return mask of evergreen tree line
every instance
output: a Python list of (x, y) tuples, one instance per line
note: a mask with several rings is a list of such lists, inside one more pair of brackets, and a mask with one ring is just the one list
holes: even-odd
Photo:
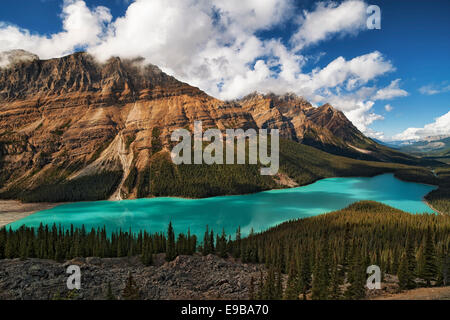
[(119, 231), (108, 235), (105, 228), (92, 229), (88, 232), (84, 227), (65, 230), (55, 225), (51, 227), (41, 225), (38, 229), (24, 227), (14, 230), (0, 229), (0, 258), (38, 258), (62, 261), (78, 257), (113, 257), (140, 256), (144, 265), (151, 265), (155, 254), (164, 253), (168, 262), (180, 255), (191, 255), (197, 252), (204, 255), (215, 254), (224, 258), (231, 256), (245, 263), (264, 263), (268, 270), (267, 274), (261, 273), (260, 279), (251, 279), (250, 299), (304, 299), (309, 296), (314, 299), (362, 299), (366, 293), (367, 266), (378, 265), (383, 274), (398, 275), (400, 289), (410, 289), (421, 286), (446, 285), (450, 284), (450, 216), (426, 214), (414, 215), (371, 201), (364, 201), (352, 205), (345, 209), (324, 215), (287, 222), (258, 234), (251, 231), (247, 237), (243, 238), (239, 227), (233, 238), (224, 231), (216, 234), (207, 226), (201, 244), (197, 243), (197, 237), (189, 232), (176, 235), (170, 222), (166, 233), (129, 232)]
[(430, 193), (426, 195), (426, 200), (437, 210), (441, 212), (446, 214), (450, 214), (450, 167), (446, 167), (442, 168), (436, 168), (435, 173), (439, 179), (439, 188), (430, 192)]
[(137, 233), (118, 231), (108, 235), (105, 228), (91, 229), (91, 231), (86, 231), (85, 227), (77, 228), (71, 227), (65, 230), (55, 225), (51, 227), (41, 225), (36, 229), (23, 226), (16, 230), (0, 228), (0, 259), (29, 258), (50, 259), (60, 262), (78, 257), (123, 257), (140, 255), (145, 265), (152, 265), (154, 254), (165, 253), (166, 259), (170, 261), (178, 255), (191, 255), (196, 252), (197, 244), (197, 237), (190, 234), (189, 230), (187, 234), (179, 234), (176, 240), (172, 225), (170, 222), (167, 234), (159, 233), (150, 234), (145, 231)]
[(31, 190), (25, 190), (18, 188), (4, 192), (0, 194), (0, 199), (18, 199), (24, 202), (64, 202), (87, 201), (94, 201), (107, 199), (114, 191), (117, 187), (121, 180), (123, 172), (119, 171), (104, 171), (94, 175), (86, 176), (76, 179), (68, 181), (56, 182), (48, 182), (38, 187)]
[[(285, 223), (260, 234), (252, 234), (248, 237), (239, 241), (240, 256), (244, 262), (265, 263), (269, 271), (268, 276), (259, 281), (259, 287), (249, 290), (254, 294), (250, 298), (269, 299), (296, 299), (309, 296), (314, 299), (360, 299), (365, 297), (366, 291), (367, 267), (371, 265), (379, 266), (383, 274), (398, 275), (400, 289), (410, 289), (421, 286), (442, 285), (450, 285), (450, 216), (428, 214), (414, 215), (371, 201), (365, 201), (354, 204), (347, 208), (333, 213)], [(283, 274), (287, 275), (286, 286), (280, 287), (281, 279)]]
[[(211, 165), (203, 164), (188, 164), (174, 165), (168, 152), (160, 152), (159, 147), (152, 151), (152, 156), (147, 166), (138, 170), (134, 162), (125, 183), (128, 194), (135, 191), (138, 198), (146, 197), (175, 196), (198, 198), (222, 195), (244, 194), (282, 187), (272, 176), (260, 176), (260, 165), (248, 165), (248, 147), (246, 151), (247, 160), (245, 165), (233, 164), (234, 165), (216, 164)], [(330, 177), (351, 176), (373, 176), (385, 173), (393, 173), (402, 180), (427, 183), (436, 185), (440, 184), (440, 179), (434, 176), (428, 168), (410, 166), (399, 164), (357, 160), (327, 153), (312, 147), (280, 138), (280, 171), (288, 176), (298, 184), (303, 185), (311, 183), (319, 179)]]

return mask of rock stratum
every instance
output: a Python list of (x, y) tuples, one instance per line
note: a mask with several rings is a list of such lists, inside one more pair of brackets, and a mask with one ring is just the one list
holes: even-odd
[[(225, 102), (212, 97), (200, 90), (169, 76), (153, 65), (144, 65), (141, 59), (128, 59), (112, 58), (104, 63), (100, 63), (87, 53), (76, 53), (65, 57), (48, 60), (40, 60), (32, 54), (17, 50), (2, 54), (0, 69), (0, 192), (2, 198), (17, 199), (28, 193), (44, 192), (48, 193), (63, 192), (49, 187), (62, 185), (75, 195), (67, 200), (86, 200), (136, 198), (150, 195), (146, 188), (140, 188), (152, 173), (147, 170), (154, 159), (167, 159), (170, 145), (169, 138), (174, 129), (181, 128), (193, 129), (194, 120), (202, 120), (204, 129), (217, 128), (223, 130), (230, 128), (278, 128), (282, 137), (332, 153), (358, 159), (397, 162), (414, 164), (416, 160), (380, 145), (365, 136), (339, 111), (327, 104), (318, 108), (314, 107), (304, 99), (293, 94), (280, 95), (255, 93), (236, 101)], [(45, 201), (40, 196), (25, 198), (29, 201)], [(96, 191), (88, 192), (82, 186), (89, 184)]]

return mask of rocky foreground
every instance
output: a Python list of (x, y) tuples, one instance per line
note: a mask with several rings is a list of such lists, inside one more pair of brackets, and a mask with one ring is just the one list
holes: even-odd
[[(0, 260), (0, 300), (41, 300), (64, 299), (103, 300), (108, 297), (108, 284), (110, 284), (112, 293), (115, 299), (122, 299), (122, 294), (130, 271), (139, 290), (141, 299), (156, 300), (175, 300), (179, 299), (194, 300), (213, 300), (217, 299), (244, 300), (249, 299), (250, 279), (255, 278), (255, 289), (257, 288), (261, 269), (264, 273), (264, 265), (246, 264), (230, 259), (225, 260), (214, 255), (202, 256), (197, 254), (193, 256), (178, 256), (173, 262), (165, 262), (163, 255), (156, 255), (153, 266), (147, 267), (142, 264), (138, 257), (126, 258), (79, 258), (63, 263), (58, 263), (50, 260), (28, 259), (23, 261), (18, 259), (10, 260)], [(398, 280), (396, 276), (386, 275), (382, 284), (381, 290), (366, 290), (366, 299), (411, 300), (450, 300), (450, 287), (421, 288), (407, 291), (400, 291), (398, 287)], [(69, 276), (66, 272), (69, 265), (79, 265), (81, 270), (81, 291), (71, 291), (67, 289), (66, 283)]]
[[(259, 280), (260, 271), (263, 267), (258, 265), (237, 263), (231, 260), (225, 260), (213, 255), (205, 256), (195, 255), (193, 256), (179, 256), (173, 261), (168, 263), (164, 261), (162, 256), (155, 257), (155, 266), (145, 267), (136, 257), (130, 258), (79, 258), (63, 263), (46, 260), (30, 259), (23, 261), (18, 259), (10, 260), (0, 260), (0, 299), (7, 299), (44, 300), (70, 297), (76, 299), (106, 299), (108, 286), (110, 282), (113, 295), (120, 299), (130, 270), (140, 292), (141, 299), (161, 300), (170, 299), (248, 299), (251, 276)], [(70, 275), (65, 273), (68, 265), (78, 265), (81, 269), (81, 289), (74, 295), (70, 293), (66, 286), (66, 281)]]

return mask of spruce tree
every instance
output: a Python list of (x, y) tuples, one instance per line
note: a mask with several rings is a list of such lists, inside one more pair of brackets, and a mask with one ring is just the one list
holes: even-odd
[(410, 272), (410, 269), (408, 265), (408, 261), (406, 253), (404, 253), (401, 258), (400, 260), (400, 264), (398, 270), (399, 287), (403, 290), (409, 289), (411, 286), (412, 280), (412, 276)]
[(330, 278), (329, 265), (329, 260), (328, 235), (326, 231), (325, 234), (321, 241), (319, 252), (317, 254), (313, 272), (312, 291), (312, 299), (317, 300), (327, 300), (329, 297), (329, 288), (330, 284), (329, 282)]
[(359, 251), (355, 249), (353, 250), (353, 254), (351, 267), (349, 271), (350, 274), (349, 279), (350, 284), (346, 291), (345, 295), (347, 299), (356, 300), (363, 299), (365, 296), (366, 272), (366, 270), (364, 266), (363, 259)]
[(425, 238), (424, 249), (423, 256), (424, 254), (424, 261), (425, 261), (423, 269), (423, 278), (425, 281), (427, 286), (430, 286), (432, 281), (436, 279), (437, 272), (436, 253), (433, 238), (433, 233), (430, 227), (428, 227)]
[(342, 273), (344, 274), (348, 271), (349, 263), (349, 258), (351, 242), (351, 237), (350, 232), (351, 232), (349, 223), (346, 223), (344, 234), (343, 252), (342, 267)]
[(284, 294), (284, 299), (287, 300), (298, 300), (299, 296), (298, 285), (297, 287), (298, 282), (297, 275), (294, 264), (294, 260), (293, 259), (289, 269), (288, 278), (286, 288)]
[[(413, 278), (415, 277), (417, 263), (416, 262), (415, 247), (411, 232), (409, 232), (407, 236), (406, 248), (405, 250), (408, 268), (409, 270), (409, 276)], [(414, 287), (414, 282), (409, 283), (410, 288)]]
[(233, 247), (233, 257), (236, 258), (240, 258), (241, 256), (241, 231), (239, 226), (238, 229), (236, 231), (235, 241)]
[(166, 261), (171, 261), (175, 259), (176, 257), (176, 251), (175, 236), (174, 231), (172, 225), (172, 223), (170, 222), (168, 227), (168, 231), (166, 247)]
[(303, 295), (303, 300), (306, 300), (306, 295), (311, 286), (312, 276), (311, 277), (310, 259), (308, 251), (305, 249), (303, 249), (302, 252), (300, 263), (297, 288), (299, 292)]
[(396, 275), (398, 273), (399, 263), (399, 255), (397, 250), (393, 250), (392, 253), (392, 257), (391, 270), (392, 274)]
[(270, 267), (266, 280), (264, 284), (263, 295), (262, 299), (265, 300), (272, 300), (277, 299), (276, 275), (275, 269), (274, 267)]
[(333, 300), (337, 300), (341, 299), (342, 295), (341, 289), (340, 287), (343, 283), (343, 279), (340, 272), (339, 272), (337, 264), (335, 260), (331, 268), (331, 281), (330, 298)]
[(202, 254), (205, 256), (211, 253), (212, 253), (211, 250), (210, 239), (209, 228), (207, 224), (203, 240)]
[(151, 242), (144, 244), (143, 252), (141, 257), (142, 263), (146, 266), (150, 266), (153, 262), (153, 252), (151, 244)]

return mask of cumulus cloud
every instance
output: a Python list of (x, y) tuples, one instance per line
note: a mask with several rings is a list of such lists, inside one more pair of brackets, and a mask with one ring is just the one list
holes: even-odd
[(366, 14), (367, 4), (362, 1), (350, 0), (339, 4), (335, 2), (319, 2), (315, 10), (311, 12), (304, 11), (303, 16), (299, 20), (301, 27), (292, 37), (291, 41), (294, 43), (297, 50), (301, 49), (305, 46), (313, 44), (326, 39), (334, 35), (355, 34), (366, 27)]
[(437, 118), (436, 118), (434, 122), (426, 125), (422, 128), (409, 128), (402, 132), (403, 133), (398, 134), (393, 137), (394, 140), (417, 140), (431, 136), (446, 135), (450, 135), (450, 111), (445, 114)]
[[(406, 91), (399, 88), (399, 80), (394, 80), (388, 87), (380, 89), (368, 86), (378, 77), (395, 70), (391, 62), (379, 51), (369, 52), (352, 58), (336, 57), (324, 67), (307, 71), (303, 70), (308, 59), (302, 53), (302, 48), (316, 44), (333, 36), (356, 34), (365, 28), (367, 4), (361, 0), (349, 0), (338, 3), (328, 1), (318, 3), (310, 12), (303, 12), (302, 18), (298, 20), (293, 15), (293, 0), (135, 0), (130, 3), (124, 15), (113, 19), (108, 7), (88, 7), (83, 0), (64, 0), (61, 17), (64, 29), (60, 32), (52, 35), (39, 35), (12, 25), (0, 24), (0, 51), (21, 48), (37, 54), (42, 58), (58, 57), (83, 48), (103, 61), (112, 56), (120, 56), (126, 58), (143, 57), (146, 62), (156, 64), (164, 71), (205, 91), (209, 94), (222, 99), (235, 99), (253, 91), (282, 93), (293, 92), (308, 99), (314, 104), (331, 103), (346, 114), (360, 130), (370, 133), (370, 124), (383, 118), (373, 112), (374, 101), (407, 95)], [(284, 43), (279, 39), (259, 36), (260, 32), (290, 22), (296, 29), (289, 43)]]
[(78, 0), (65, 0), (61, 16), (63, 24), (63, 31), (49, 36), (45, 36), (34, 34), (29, 31), (13, 25), (10, 25), (0, 22), (0, 47), (2, 51), (18, 49), (23, 49), (34, 53), (45, 59), (48, 58), (59, 57), (71, 53), (78, 48), (82, 47), (95, 45), (100, 41), (105, 29), (105, 24), (111, 21), (112, 17), (108, 8), (101, 6), (97, 7), (93, 10), (89, 9), (84, 1)]
[(408, 95), (408, 92), (400, 88), (399, 87), (399, 83), (401, 79), (396, 79), (391, 82), (388, 86), (377, 91), (374, 97), (372, 98), (375, 100), (387, 100), (392, 99), (398, 97), (403, 97)]

